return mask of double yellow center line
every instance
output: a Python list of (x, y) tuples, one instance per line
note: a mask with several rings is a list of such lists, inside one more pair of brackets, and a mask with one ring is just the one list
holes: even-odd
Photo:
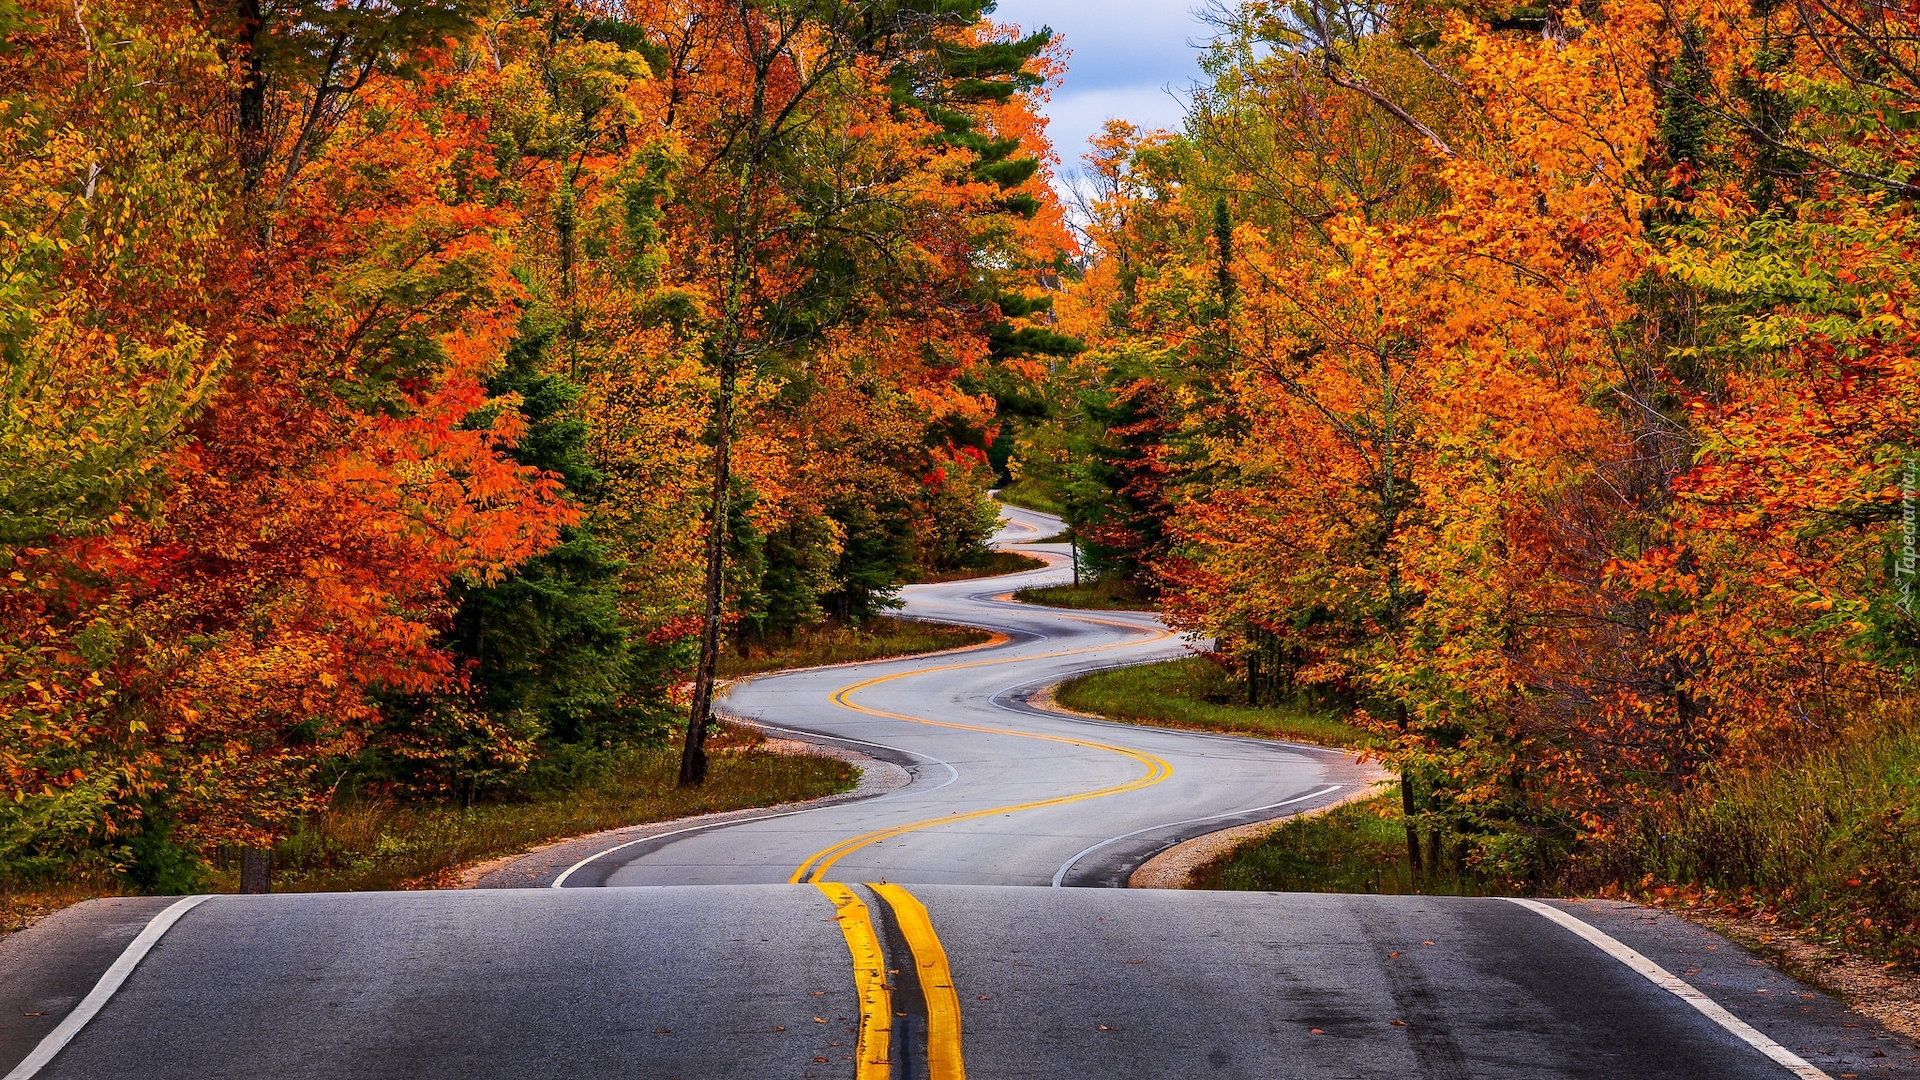
[[(919, 717), (871, 708), (851, 701), (849, 695), (885, 682), (931, 673), (1080, 654), (1161, 640), (1173, 635), (1171, 631), (1157, 630), (1144, 642), (1131, 640), (1105, 645), (915, 669), (872, 678), (839, 689), (830, 698), (835, 704), (864, 714), (911, 723), (1061, 743), (1114, 753), (1135, 760), (1147, 768), (1145, 774), (1128, 782), (1091, 791), (929, 818), (864, 833), (844, 840), (813, 853), (789, 876), (789, 883), (821, 883), (833, 865), (855, 850), (913, 831), (985, 817), (1100, 798), (1139, 789), (1159, 783), (1172, 773), (1171, 765), (1160, 757), (1126, 747), (1089, 740)], [(1135, 624), (1076, 616), (1076, 620), (1139, 629)]]
[[(838, 882), (815, 882), (817, 888), (836, 906), (838, 921), (851, 955), (860, 1015), (856, 1047), (856, 1080), (890, 1080), (894, 1053), (911, 1053), (911, 1048), (893, 1046), (894, 987), (887, 982), (887, 962), (869, 908), (849, 886)], [(964, 1080), (960, 1006), (946, 954), (922, 902), (898, 885), (879, 883), (866, 886), (883, 899), (908, 945), (927, 1015), (928, 1035), (926, 1076), (931, 1080)]]
[[(871, 909), (849, 885), (826, 880), (826, 873), (847, 854), (892, 837), (944, 824), (1093, 799), (1143, 788), (1161, 782), (1173, 771), (1165, 759), (1129, 748), (1090, 740), (930, 719), (874, 709), (851, 701), (849, 695), (879, 684), (920, 674), (1087, 653), (1145, 642), (1131, 640), (1098, 646), (921, 668), (865, 680), (837, 690), (830, 699), (840, 706), (869, 715), (906, 722), (1060, 743), (1115, 753), (1145, 765), (1145, 774), (1128, 782), (1091, 791), (925, 819), (867, 832), (833, 844), (809, 856), (788, 879), (790, 883), (812, 883), (832, 902), (852, 960), (860, 1011), (856, 1052), (856, 1080), (890, 1080), (894, 1054), (911, 1050), (893, 1046), (894, 991)], [(910, 953), (926, 1010), (928, 1034), (927, 1071), (928, 1080), (964, 1080), (960, 1003), (947, 957), (924, 905), (901, 886), (882, 882), (867, 885), (891, 912)], [(1139, 629), (1136, 624), (1072, 615), (1079, 621)], [(1170, 638), (1170, 632), (1159, 629), (1146, 642)], [(971, 648), (990, 648), (1005, 641), (1001, 638)]]

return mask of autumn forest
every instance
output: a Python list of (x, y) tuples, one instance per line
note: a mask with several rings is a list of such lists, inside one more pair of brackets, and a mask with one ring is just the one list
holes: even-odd
[[(984, 0), (243, 0), (181, 4), (0, 0), (0, 539), (8, 565), (0, 582), (0, 884), (95, 872), (152, 884), (232, 850), (270, 848), (345, 795), (425, 803), (506, 801), (611, 757), (665, 747), (697, 786), (721, 658), (763, 643), (884, 618), (901, 585), (988, 564), (994, 489), (1069, 521), (1089, 577), (1124, 588), (1200, 639), (1245, 703), (1337, 711), (1400, 780), (1393, 799), (1409, 860), (1497, 887), (1709, 890), (1801, 914), (1893, 956), (1920, 956), (1920, 715), (1914, 711), (1920, 224), (1920, 12), (1875, 0), (1248, 1), (1214, 6), (1186, 121), (1170, 132), (1113, 121), (1089, 148), (1050, 145), (1041, 112), (1071, 57), (1047, 29), (998, 25)], [(1797, 833), (1740, 799), (1783, 761), (1851, 770), (1863, 794), (1843, 811), (1796, 795)]]

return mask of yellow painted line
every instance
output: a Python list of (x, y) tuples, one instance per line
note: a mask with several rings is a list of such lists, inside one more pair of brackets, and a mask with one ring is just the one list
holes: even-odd
[(868, 908), (849, 887), (839, 883), (817, 882), (817, 886), (837, 908), (837, 918), (851, 955), (860, 1015), (855, 1054), (855, 1080), (889, 1080), (892, 1072), (891, 1061), (892, 1006), (890, 988), (887, 984), (885, 960)]
[[(1144, 775), (1127, 783), (1081, 793), (920, 820), (851, 837), (810, 855), (788, 879), (790, 883), (821, 882), (829, 869), (842, 858), (860, 848), (910, 832), (946, 824), (1099, 798), (1135, 790), (1159, 783), (1172, 773), (1171, 765), (1157, 756), (1124, 747), (1088, 740), (924, 718), (877, 710), (852, 702), (847, 695), (878, 684), (921, 674), (1063, 656), (1141, 644), (1173, 636), (1170, 631), (1157, 631), (1144, 642), (1133, 640), (1092, 647), (923, 668), (876, 677), (843, 688), (831, 695), (832, 702), (857, 712), (907, 722), (1055, 742), (1110, 752), (1133, 759), (1148, 768)], [(1141, 630), (1136, 624), (1078, 616), (1069, 617), (1084, 621)]]
[(927, 1080), (964, 1080), (960, 1002), (946, 954), (923, 904), (898, 884), (879, 883), (869, 885), (890, 907), (913, 956), (928, 1018)]
[[(1149, 774), (1126, 784), (1073, 795), (985, 809), (964, 814), (956, 813), (937, 818), (926, 819), (856, 836), (819, 852), (807, 860), (789, 879), (790, 883), (809, 882), (820, 883), (832, 866), (853, 851), (909, 832), (1001, 814), (1006, 814), (1093, 799), (1140, 789), (1164, 780), (1171, 771), (1169, 764), (1152, 757), (1153, 769)], [(1148, 755), (1129, 755), (1144, 758)]]

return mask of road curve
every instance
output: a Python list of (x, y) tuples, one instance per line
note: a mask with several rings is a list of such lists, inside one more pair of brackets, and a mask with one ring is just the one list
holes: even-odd
[[(1180, 656), (1189, 648), (1151, 613), (1075, 611), (1016, 603), (1007, 596), (1019, 587), (1066, 582), (1072, 573), (1065, 544), (1031, 544), (1017, 547), (1049, 562), (1048, 568), (1007, 576), (904, 588), (905, 616), (993, 630), (997, 640), (967, 651), (761, 676), (735, 685), (721, 706), (731, 716), (840, 743), (901, 764), (911, 776), (910, 784), (885, 796), (643, 840), (563, 868), (555, 877), (563, 887), (773, 883), (829, 880), (951, 884), (1117, 886), (1150, 855), (1190, 836), (1314, 808), (1356, 794), (1382, 775), (1339, 751), (1302, 745), (1089, 720), (1034, 706), (1033, 692), (1084, 672)], [(1007, 507), (996, 545), (1057, 535), (1063, 522), (1051, 515)]]
[[(1369, 779), (1337, 751), (1085, 720), (1034, 708), (1031, 691), (1081, 671), (1180, 653), (1152, 616), (1034, 609), (997, 598), (1013, 587), (1063, 577), (1059, 565), (1024, 576), (908, 589), (908, 614), (990, 627), (1005, 639), (964, 653), (767, 676), (735, 688), (729, 711), (898, 762), (910, 781), (885, 796), (688, 825), (624, 846), (590, 841), (511, 880), (538, 887), (439, 892), (105, 899), (77, 905), (0, 944), (0, 1080), (88, 1080), (637, 1078), (641, 1080), (986, 1080), (1367, 1078), (1437, 1080), (1840, 1080), (1920, 1077), (1920, 1046), (1779, 973), (1730, 942), (1674, 916), (1611, 902), (1149, 891), (1044, 885), (1116, 885), (1147, 855), (1185, 836), (1313, 806)], [(1002, 539), (1047, 530), (1046, 518), (1015, 511)]]

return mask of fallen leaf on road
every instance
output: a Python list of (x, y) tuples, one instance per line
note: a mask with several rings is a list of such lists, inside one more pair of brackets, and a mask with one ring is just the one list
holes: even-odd
[(782, 1032), (787, 1029), (783, 1026), (779, 1026), (777, 1025), (774, 1030), (777, 1032)]
[(978, 996), (978, 1000), (991, 1000), (991, 995), (986, 994), (982, 994)]
[(1403, 1027), (1408, 1026), (1406, 1021), (1397, 1019), (1390, 1022), (1391, 1026), (1398, 1026)]
[(817, 1016), (812, 1018), (814, 1023), (821, 1023), (823, 1024), (827, 1022), (824, 1018), (818, 1017)]
[(1387, 957), (1391, 959), (1395, 958), (1399, 958), (1403, 953), (1395, 951), (1397, 952), (1390, 952)]
[(812, 1059), (814, 1063), (827, 1063), (829, 1059), (822, 1056), (817, 1056)]
[(1111, 1026), (1102, 1024), (1096, 1026), (1099, 1031), (1110, 1031), (1114, 1030)]
[(1310, 1029), (1310, 1034), (1317, 1035), (1324, 1035), (1325, 1033), (1322, 1029), (1316, 1028)]
[(44, 1017), (47, 1013), (44, 1011), (36, 1011), (34, 1012), (24, 1012), (21, 1014), (25, 1017)]
[(1424, 941), (1421, 943), (1425, 946), (1434, 946), (1436, 942), (1430, 941)]
[(656, 1034), (667, 1034), (671, 1033), (671, 1029), (655, 1029), (654, 1032)]

